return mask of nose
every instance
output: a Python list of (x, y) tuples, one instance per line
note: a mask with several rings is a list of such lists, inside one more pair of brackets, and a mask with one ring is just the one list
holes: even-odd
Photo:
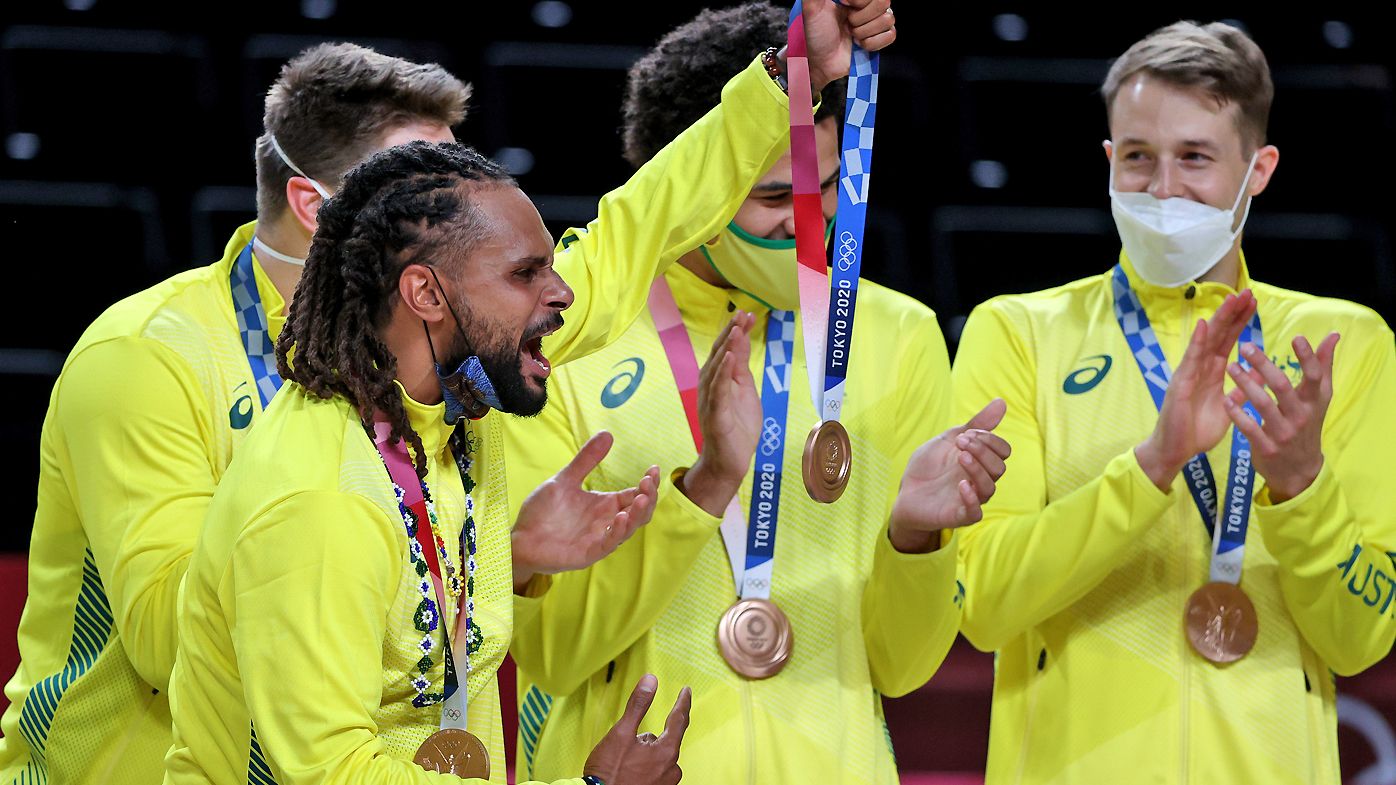
[(1148, 193), (1157, 199), (1164, 199), (1183, 195), (1180, 179), (1169, 161), (1160, 160), (1155, 168), (1148, 189)]
[(560, 311), (566, 309), (572, 305), (575, 298), (573, 290), (555, 270), (549, 270), (551, 278), (544, 294), (544, 300), (549, 308), (553, 308)]
[(792, 199), (789, 207), (785, 209), (780, 223), (780, 227), (784, 233), (784, 239), (794, 238), (796, 236), (795, 221), (795, 212)]

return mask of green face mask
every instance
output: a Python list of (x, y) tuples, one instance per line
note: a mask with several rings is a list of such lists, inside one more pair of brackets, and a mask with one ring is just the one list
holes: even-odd
[[(775, 310), (796, 310), (799, 304), (795, 239), (773, 240), (755, 237), (731, 221), (715, 240), (699, 247), (705, 258), (718, 274), (732, 286)], [(827, 221), (825, 237), (826, 247), (834, 227), (833, 221)]]

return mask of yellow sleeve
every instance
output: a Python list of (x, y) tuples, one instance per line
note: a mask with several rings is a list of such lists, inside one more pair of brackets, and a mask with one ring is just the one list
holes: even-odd
[(279, 785), (441, 785), (483, 782), (427, 772), (411, 761), (390, 757), (378, 736), (373, 714), (380, 704), (383, 685), (382, 640), (395, 632), (384, 628), (400, 583), (405, 544), (399, 524), (361, 496), (325, 491), (300, 492), (277, 503), (249, 523), (236, 542), (221, 592), (232, 599), (230, 618), (235, 656), (256, 738)]
[[(946, 533), (938, 550), (929, 554), (902, 554), (891, 545), (885, 521), (876, 538), (872, 570), (862, 598), (862, 623), (873, 687), (891, 698), (904, 695), (926, 683), (936, 671), (953, 642), (960, 626), (962, 593), (955, 576), (958, 539)], [(951, 408), (950, 367), (944, 339), (932, 313), (916, 312), (917, 323), (901, 325), (894, 333), (902, 337), (901, 360), (894, 365), (904, 370), (895, 387), (900, 397), (896, 414), (901, 440), (890, 453), (897, 479), (890, 487), (894, 495), (900, 484), (900, 476), (915, 449), (948, 427)], [(890, 496), (882, 509), (890, 511), (896, 496)]]
[(555, 267), (576, 295), (563, 327), (546, 341), (545, 351), (556, 365), (588, 354), (618, 339), (645, 307), (650, 282), (681, 256), (719, 234), (757, 182), (788, 149), (788, 99), (767, 74), (758, 59), (724, 86), (721, 103), (644, 164), (626, 184), (601, 198), (596, 219), (582, 229), (568, 229), (561, 237), (555, 258)]
[(922, 686), (933, 676), (952, 645), (960, 626), (962, 597), (956, 577), (956, 567), (959, 537), (953, 536), (937, 550), (928, 554), (904, 554), (894, 549), (884, 528), (875, 547), (873, 572), (862, 600), (863, 631), (874, 690), (890, 697), (900, 697)]
[(130, 662), (143, 679), (157, 689), (167, 690), (175, 656), (177, 594), (218, 477), (209, 451), (211, 419), (202, 393), (187, 363), (166, 347), (148, 339), (127, 337), (91, 345), (71, 360), (55, 393), (54, 410), (62, 435), (68, 480), (86, 536), (112, 606), (114, 622)]
[(984, 520), (962, 531), (959, 555), (965, 594), (962, 628), (967, 638), (980, 650), (991, 651), (1078, 601), (1112, 571), (1140, 532), (1158, 520), (1171, 505), (1174, 498), (1155, 487), (1140, 468), (1132, 449), (1109, 461), (1102, 475), (1048, 504), (1043, 441), (1037, 418), (1034, 355), (993, 302), (976, 307), (965, 326), (952, 376), (956, 419), (967, 419), (995, 395), (1006, 400), (1007, 413), (997, 432), (1009, 442), (1014, 453), (992, 499), (984, 507)]
[[(1396, 354), (1390, 329), (1370, 330), (1370, 325), (1356, 325), (1344, 331), (1335, 360), (1334, 396), (1325, 420), (1323, 436), (1325, 463), (1315, 482), (1299, 496), (1271, 506), (1264, 491), (1255, 499), (1256, 524), (1279, 565), (1278, 578), (1286, 605), (1307, 642), (1336, 674), (1350, 676), (1378, 662), (1390, 651), (1396, 631), (1390, 611), (1396, 592), (1396, 485), (1390, 480), (1391, 445), (1396, 444)], [(1366, 345), (1351, 345), (1365, 339), (1362, 329), (1375, 334)]]

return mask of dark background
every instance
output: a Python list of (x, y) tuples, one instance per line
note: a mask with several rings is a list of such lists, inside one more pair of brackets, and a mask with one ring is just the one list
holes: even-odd
[[(698, 2), (431, 2), (355, 3), (336, 0), (191, 4), (102, 0), (33, 0), (0, 8), (0, 250), (6, 295), (0, 323), (0, 380), (5, 391), (0, 443), (10, 512), (0, 528), (0, 552), (27, 550), (37, 472), (37, 438), (55, 373), (82, 329), (110, 303), (183, 269), (217, 260), (232, 228), (254, 215), (253, 141), (260, 131), (261, 98), (284, 61), (322, 40), (351, 40), (415, 60), (437, 62), (475, 86), (470, 111), (457, 136), (510, 164), (554, 233), (592, 218), (597, 197), (626, 179), (617, 130), (624, 71), (656, 38), (706, 5)], [(865, 276), (916, 296), (936, 309), (952, 347), (969, 308), (992, 294), (1035, 290), (1107, 269), (1118, 248), (1105, 190), (1107, 167), (1099, 142), (1108, 135), (1098, 87), (1111, 59), (1152, 29), (1180, 18), (1238, 20), (1267, 52), (1277, 85), (1270, 140), (1283, 152), (1278, 173), (1251, 213), (1245, 242), (1253, 274), (1266, 281), (1369, 304), (1390, 320), (1396, 311), (1396, 273), (1392, 258), (1393, 48), (1377, 4), (1307, 4), (1282, 11), (1273, 3), (1186, 3), (1108, 13), (1021, 3), (946, 4), (899, 0), (899, 42), (884, 56)], [(982, 766), (990, 673), (987, 659), (961, 648), (928, 688), (888, 706), (900, 757), (912, 768), (974, 771)], [(1396, 678), (1378, 667), (1355, 687), (1393, 717)], [(1345, 767), (1351, 774), (1374, 759), (1345, 729)], [(953, 724), (954, 743), (935, 722)]]

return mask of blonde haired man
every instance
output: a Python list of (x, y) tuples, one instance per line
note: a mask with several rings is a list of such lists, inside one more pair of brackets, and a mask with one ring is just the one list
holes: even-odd
[(1112, 67), (1104, 85), (1111, 137), (1105, 144), (1112, 206), (1123, 249), (1116, 269), (1048, 291), (995, 298), (977, 308), (966, 325), (953, 374), (957, 412), (970, 412), (987, 392), (1010, 403), (999, 432), (1014, 445), (1013, 465), (979, 525), (963, 533), (959, 560), (966, 591), (963, 631), (977, 647), (998, 653), (987, 771), (988, 783), (1338, 783), (1333, 673), (1354, 674), (1386, 656), (1396, 630), (1391, 621), (1396, 492), (1383, 467), (1396, 433), (1396, 371), (1392, 333), (1377, 314), (1355, 304), (1286, 290), (1252, 280), (1239, 240), (1251, 199), (1266, 189), (1280, 156), (1264, 139), (1273, 89), (1264, 55), (1249, 37), (1229, 25), (1179, 22), (1136, 42)]

